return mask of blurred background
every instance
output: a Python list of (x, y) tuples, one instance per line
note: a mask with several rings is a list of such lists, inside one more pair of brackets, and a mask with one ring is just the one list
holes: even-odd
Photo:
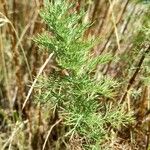
[[(21, 110), (22, 106), (30, 87), (36, 76), (40, 68), (43, 64), (48, 56), (45, 52), (40, 51), (37, 45), (33, 41), (33, 37), (44, 31), (46, 27), (39, 15), (39, 11), (44, 5), (44, 0), (0, 0), (0, 148), (14, 150), (24, 150), (26, 149), (41, 150), (43, 142), (49, 126), (49, 117), (50, 111), (47, 109), (47, 114), (43, 114), (43, 108), (39, 105), (33, 105), (33, 100), (34, 90), (24, 110)], [(117, 97), (119, 101), (123, 96), (122, 101), (127, 101), (129, 109), (133, 108), (137, 121), (135, 125), (136, 129), (127, 130), (129, 131), (125, 135), (126, 131), (122, 131), (121, 135), (115, 138), (114, 143), (110, 143), (112, 144), (110, 149), (119, 149), (124, 150), (133, 149), (141, 150), (148, 149), (150, 128), (149, 117), (149, 99), (150, 93), (148, 76), (150, 75), (148, 71), (149, 61), (149, 57), (146, 57), (142, 64), (142, 70), (135, 72), (137, 68), (141, 66), (138, 62), (141, 58), (142, 54), (141, 49), (145, 49), (145, 44), (149, 43), (149, 34), (150, 30), (147, 29), (147, 24), (150, 13), (148, 3), (139, 2), (135, 0), (79, 0), (75, 2), (78, 8), (83, 7), (87, 12), (84, 21), (87, 22), (93, 22), (93, 26), (85, 33), (85, 37), (89, 37), (93, 36), (100, 37), (100, 42), (93, 50), (96, 56), (103, 53), (110, 52), (118, 59), (114, 62), (110, 62), (106, 65), (102, 67), (98, 65), (97, 70), (101, 70), (102, 73), (106, 75), (108, 74), (114, 78), (123, 82), (122, 86), (120, 88)], [(50, 139), (47, 145), (47, 150), (52, 149), (51, 140)], [(48, 74), (50, 73), (48, 64), (43, 73)], [(126, 87), (130, 86), (127, 88), (128, 94), (126, 92)], [(135, 80), (134, 73), (136, 74), (136, 80)], [(130, 132), (132, 132), (133, 137), (132, 138)], [(133, 84), (132, 78), (135, 82)], [(148, 22), (148, 27), (150, 26)]]

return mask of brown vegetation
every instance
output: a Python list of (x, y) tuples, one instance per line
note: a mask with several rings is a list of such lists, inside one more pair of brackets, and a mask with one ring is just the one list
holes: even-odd
[[(44, 5), (43, 0), (0, 0), (0, 149), (6, 149), (13, 150), (17, 149), (22, 150), (29, 149), (38, 150), (45, 150), (49, 150), (53, 148), (62, 150), (66, 148), (74, 150), (81, 150), (81, 140), (78, 136), (71, 139), (70, 143), (59, 143), (59, 139), (58, 136), (62, 134), (59, 130), (62, 125), (59, 120), (56, 121), (57, 114), (53, 115), (51, 111), (47, 108), (44, 108), (39, 104), (35, 106), (33, 97), (34, 93), (34, 89), (32, 90), (25, 106), (22, 110), (22, 108), (31, 85), (35, 80), (39, 72), (42, 74), (50, 74), (51, 71), (49, 63), (45, 68), (40, 68), (45, 62), (48, 57), (48, 55), (44, 52), (39, 51), (37, 45), (33, 42), (32, 38), (43, 31), (45, 27), (39, 15), (39, 11)], [(97, 73), (101, 72), (106, 75), (108, 74), (117, 79), (124, 79), (124, 84), (120, 88), (115, 100), (127, 106), (128, 111), (133, 110), (136, 118), (136, 123), (127, 128), (117, 132), (117, 136), (114, 135), (113, 139), (110, 141), (106, 141), (103, 145), (104, 148), (109, 145), (108, 149), (119, 150), (142, 150), (150, 148), (149, 144), (150, 122), (149, 114), (150, 106), (150, 89), (149, 85), (143, 84), (140, 79), (143, 72), (143, 62), (145, 61), (146, 53), (149, 53), (150, 48), (149, 41), (145, 44), (144, 42), (137, 46), (134, 42), (136, 37), (139, 33), (138, 31), (143, 23), (143, 19), (147, 12), (147, 8), (145, 5), (127, 0), (92, 0), (94, 1), (79, 0), (76, 9), (83, 6), (87, 11), (84, 21), (94, 22), (94, 25), (85, 33), (85, 37), (96, 35), (102, 39), (98, 46), (93, 49), (96, 56), (107, 52), (112, 52), (114, 56), (119, 56), (121, 59), (115, 62), (110, 62), (106, 65), (102, 66), (97, 66)], [(134, 49), (139, 49), (135, 53)], [(43, 143), (47, 140), (45, 144)]]

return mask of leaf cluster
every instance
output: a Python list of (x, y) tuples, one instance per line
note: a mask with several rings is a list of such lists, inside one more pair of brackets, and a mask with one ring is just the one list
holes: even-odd
[(51, 108), (57, 108), (59, 116), (63, 118), (63, 122), (69, 128), (65, 136), (73, 137), (76, 133), (77, 134), (86, 139), (84, 145), (88, 147), (95, 147), (94, 145), (98, 144), (99, 145), (101, 141), (106, 135), (108, 125), (117, 128), (130, 122), (132, 122), (131, 115), (122, 112), (123, 109), (118, 109), (107, 111), (105, 115), (100, 111), (101, 107), (105, 107), (100, 105), (99, 100), (100, 97), (104, 98), (113, 99), (115, 94), (115, 89), (119, 84), (111, 78), (103, 75), (98, 80), (93, 73), (97, 65), (101, 64), (105, 64), (113, 59), (112, 55), (109, 53), (94, 57), (91, 54), (91, 49), (97, 44), (99, 40), (91, 38), (86, 40), (83, 35), (91, 24), (83, 23), (84, 11), (77, 12), (75, 9), (75, 4), (71, 4), (64, 0), (57, 0), (54, 2), (48, 3), (45, 8), (41, 12), (41, 16), (44, 20), (48, 27), (47, 32), (39, 36), (34, 40), (43, 47), (48, 48), (49, 52), (54, 52), (57, 64), (60, 68), (68, 71), (68, 75), (63, 75), (56, 71), (48, 77), (44, 76), (38, 79), (37, 89), (40, 89), (36, 97), (42, 103), (46, 104), (50, 103)]

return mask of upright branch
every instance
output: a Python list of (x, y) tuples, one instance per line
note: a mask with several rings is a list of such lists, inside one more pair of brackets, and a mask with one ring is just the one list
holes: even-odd
[[(98, 150), (100, 149), (100, 143), (106, 138), (107, 132), (105, 127), (109, 124), (111, 124), (110, 126), (118, 129), (123, 125), (125, 125), (133, 121), (131, 114), (127, 114), (120, 106), (109, 108), (106, 114), (102, 111), (99, 110), (105, 105), (100, 105), (99, 98), (103, 99), (107, 98), (109, 99), (113, 99), (115, 95), (115, 89), (118, 85), (118, 83), (108, 76), (100, 75), (97, 78), (94, 74), (95, 69), (97, 65), (102, 65), (107, 63), (113, 59), (112, 54), (108, 53), (94, 57), (94, 56), (91, 52), (91, 50), (95, 45), (99, 43), (99, 39), (92, 37), (88, 39), (85, 39), (84, 34), (87, 29), (93, 24), (87, 23), (83, 23), (83, 19), (85, 15), (84, 9), (80, 8), (80, 11), (76, 9), (76, 4), (72, 3), (72, 5), (65, 0), (56, 0), (56, 1), (46, 4), (46, 6), (41, 12), (41, 16), (47, 24), (47, 31), (43, 34), (39, 35), (35, 40), (37, 43), (43, 47), (46, 47), (49, 53), (54, 52), (55, 65), (53, 73), (49, 77), (41, 76), (38, 80), (37, 86), (40, 90), (39, 94), (36, 96), (38, 101), (44, 104), (50, 103), (51, 109), (57, 111), (57, 120), (62, 119), (64, 124), (67, 128), (66, 132), (64, 136), (73, 139), (78, 135), (82, 138), (85, 138), (85, 142), (81, 143), (88, 149), (94, 148)], [(113, 117), (116, 113), (117, 117)]]

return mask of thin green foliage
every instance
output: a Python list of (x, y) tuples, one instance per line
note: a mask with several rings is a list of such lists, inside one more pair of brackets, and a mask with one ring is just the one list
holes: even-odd
[(47, 47), (50, 53), (54, 51), (55, 55), (56, 65), (62, 70), (68, 71), (66, 75), (61, 72), (55, 70), (49, 77), (44, 76), (39, 78), (37, 86), (40, 92), (36, 95), (36, 99), (40, 102), (44, 104), (50, 103), (51, 109), (57, 109), (60, 118), (63, 118), (63, 124), (68, 128), (64, 136), (72, 138), (77, 134), (84, 139), (83, 145), (85, 149), (100, 149), (100, 144), (109, 134), (107, 130), (108, 126), (110, 126), (113, 128), (119, 129), (124, 126), (133, 121), (132, 115), (125, 112), (124, 109), (119, 106), (113, 106), (107, 109), (108, 105), (105, 111), (100, 109), (105, 107), (100, 102), (99, 98), (106, 99), (114, 99), (116, 94), (115, 90), (119, 84), (110, 77), (106, 76), (96, 77), (94, 72), (97, 65), (109, 63), (108, 62), (114, 58), (110, 53), (108, 53), (95, 57), (91, 56), (91, 49), (97, 44), (99, 40), (91, 38), (92, 39), (85, 39), (84, 36), (85, 31), (92, 25), (81, 22), (85, 13), (82, 9), (79, 13), (75, 9), (75, 5), (70, 3), (66, 1), (57, 0), (57, 1), (46, 4), (46, 6), (41, 12), (41, 16), (46, 23), (48, 27), (47, 32), (39, 36), (34, 40), (43, 47)]

